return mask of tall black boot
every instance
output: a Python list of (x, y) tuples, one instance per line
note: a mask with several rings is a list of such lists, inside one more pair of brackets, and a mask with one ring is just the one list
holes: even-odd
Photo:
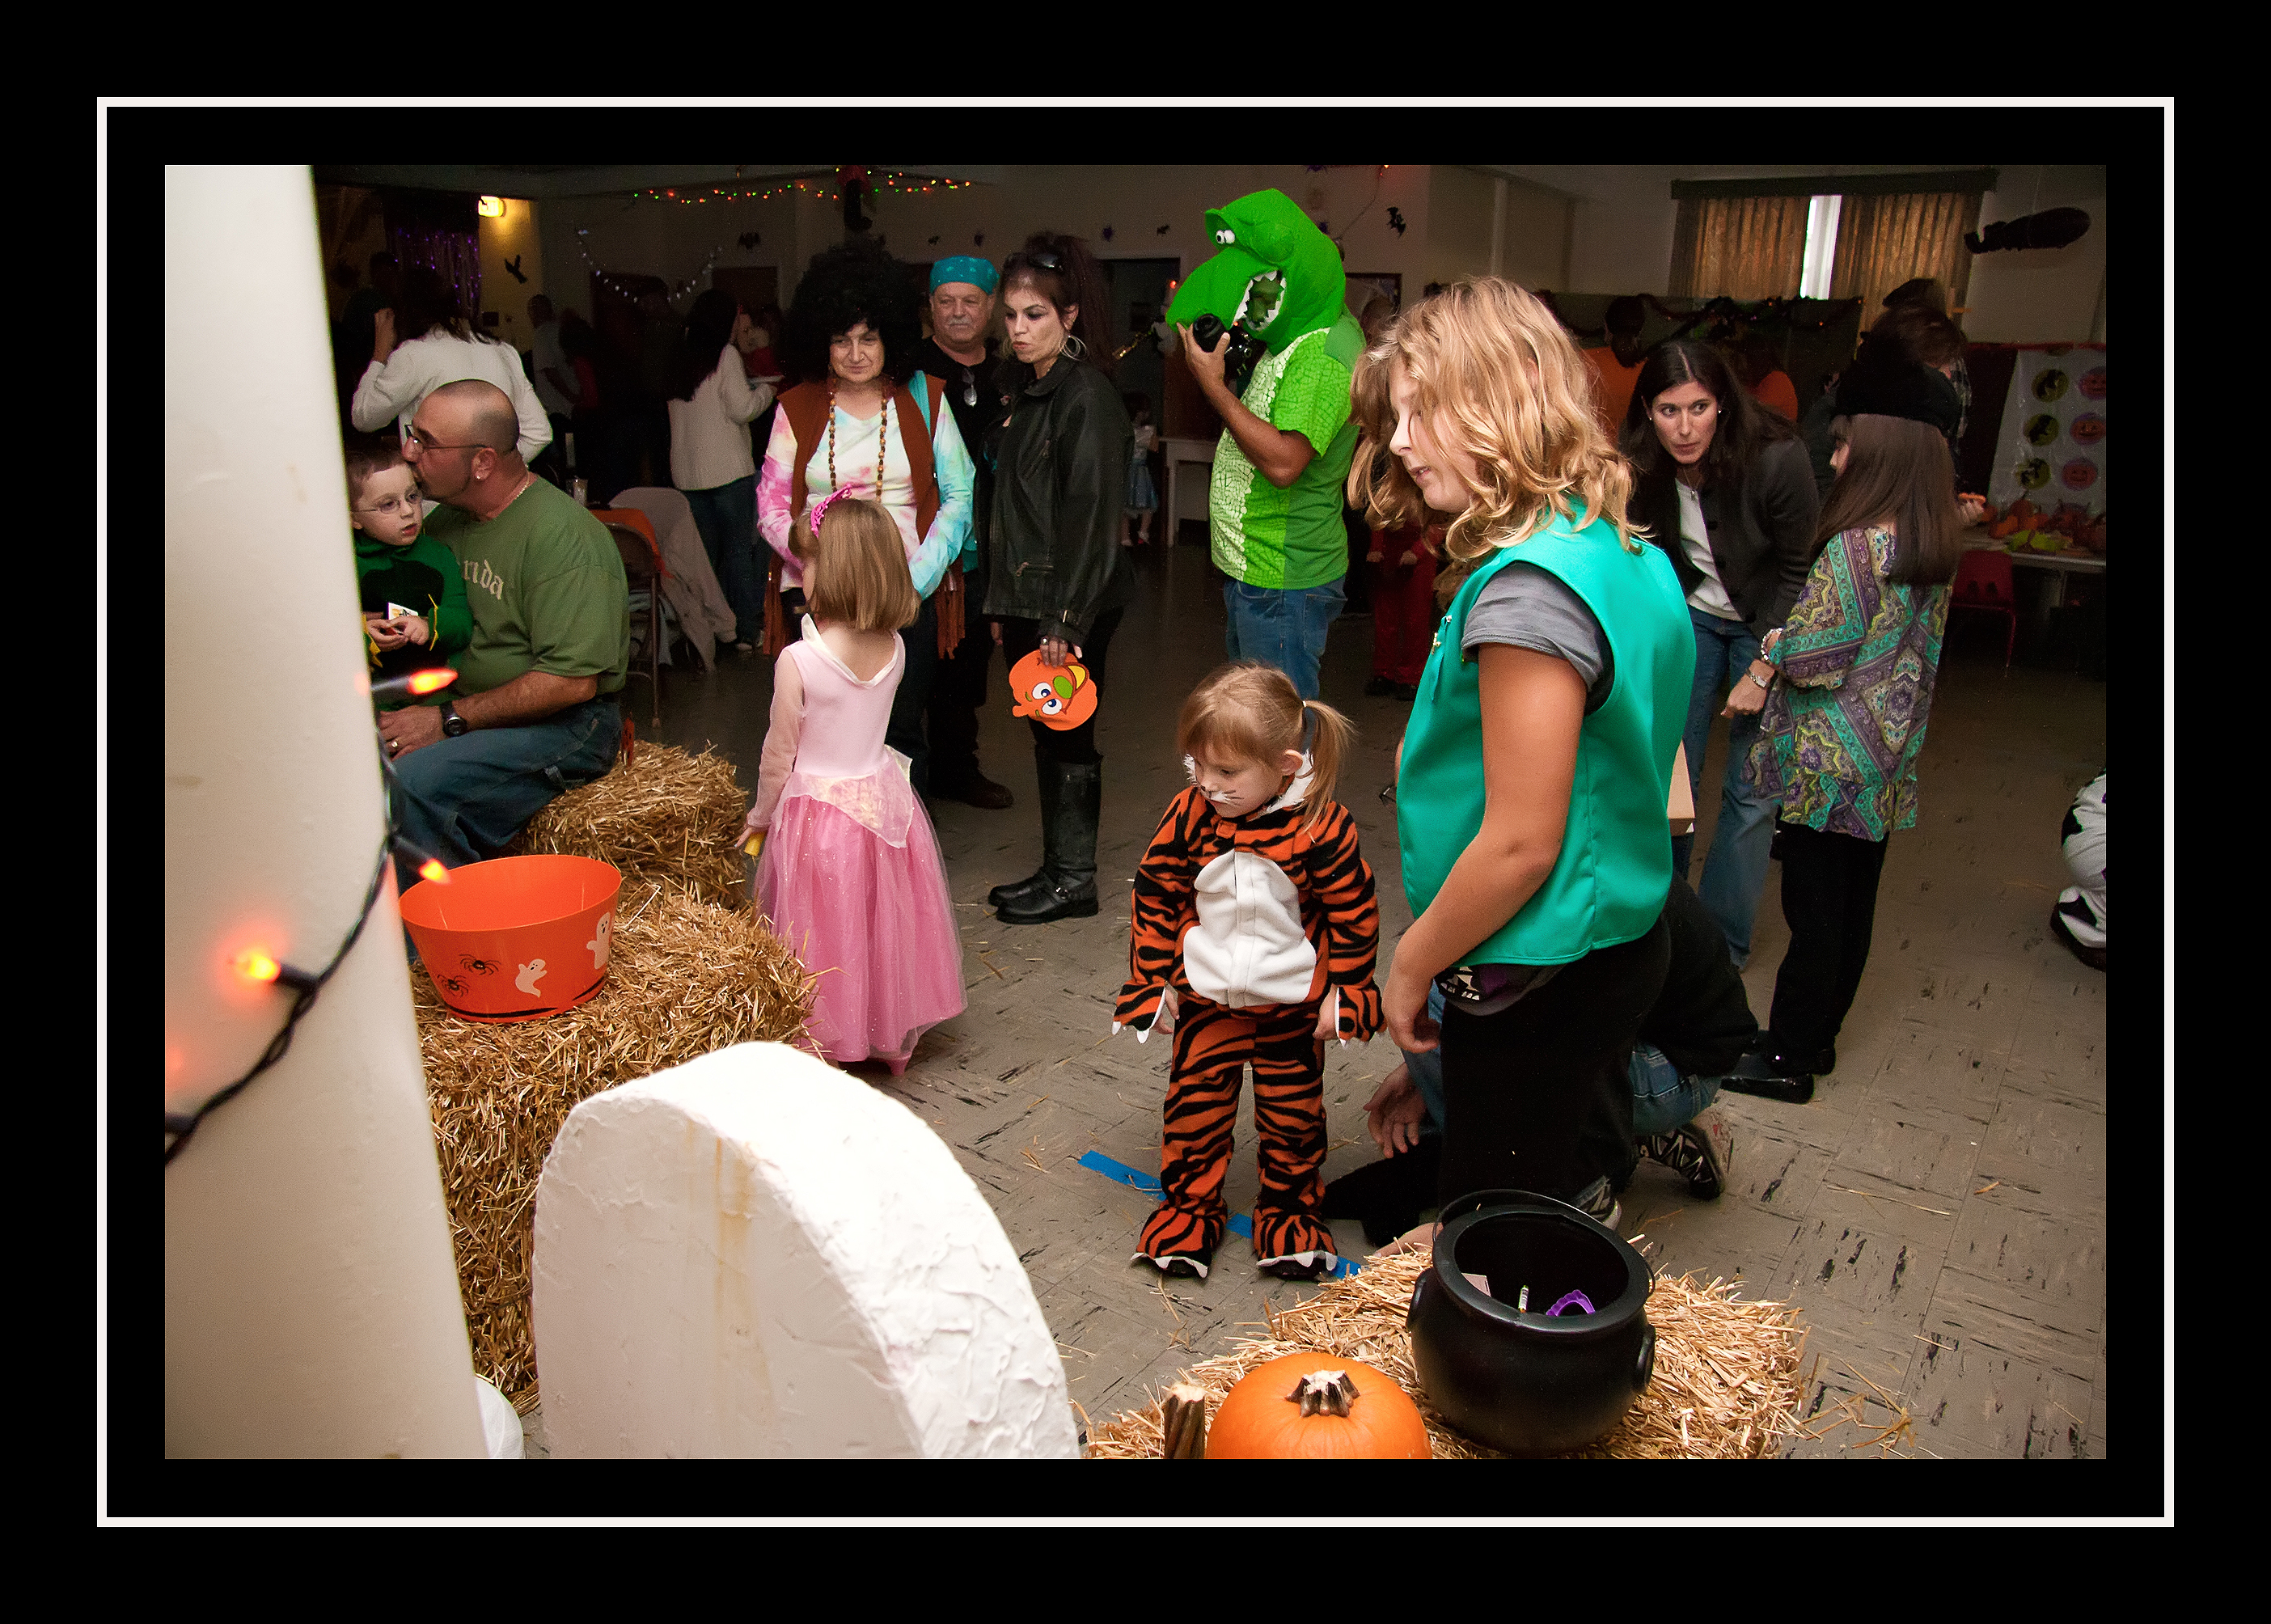
[(1006, 923), (1039, 923), (1059, 919), (1091, 917), (1098, 913), (1095, 853), (1099, 824), (1101, 778), (1099, 764), (1054, 764), (1058, 778), (1057, 803), (1048, 821), (1043, 886), (1037, 893), (1009, 901), (998, 909), (997, 917)]
[(1042, 868), (1024, 880), (994, 887), (988, 892), (987, 904), (998, 910), (1013, 903), (1027, 903), (1041, 894), (1057, 859), (1057, 816), (1061, 797), (1061, 764), (1037, 748), (1035, 753), (1038, 793), (1043, 835)]

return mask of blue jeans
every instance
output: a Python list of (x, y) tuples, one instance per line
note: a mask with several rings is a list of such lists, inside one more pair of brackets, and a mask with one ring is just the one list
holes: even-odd
[(737, 619), (736, 640), (754, 642), (763, 635), (764, 568), (756, 554), (755, 478), (753, 474), (721, 487), (684, 492), (719, 584)]
[[(1776, 806), (1762, 796), (1749, 762), (1751, 748), (1761, 734), (1761, 717), (1739, 714), (1730, 719), (1728, 756), (1723, 774), (1719, 817), (1697, 894), (1725, 935), (1733, 964), (1741, 969), (1750, 951), (1756, 911), (1769, 859)], [(1749, 681), (1744, 673), (1759, 656), (1759, 641), (1746, 624), (1691, 608), (1698, 654), (1684, 741), (1691, 785), (1700, 811), (1703, 798), (1701, 775), (1712, 721), (1722, 708), (1731, 683)], [(1673, 871), (1685, 879), (1692, 861), (1693, 834), (1673, 838)]]
[[(1692, 1120), (1716, 1099), (1721, 1089), (1719, 1077), (1685, 1077), (1660, 1051), (1644, 1043), (1635, 1044), (1627, 1068), (1634, 1096), (1634, 1132), (1636, 1139), (1672, 1132)], [(1439, 1134), (1444, 1110), (1441, 1048), (1423, 1053), (1403, 1052), (1403, 1059), (1426, 1108), (1426, 1121), (1422, 1124), (1422, 1136)], [(1429, 1017), (1440, 1023), (1445, 1003), (1441, 988), (1431, 988), (1427, 1004)]]
[(1229, 659), (1261, 660), (1286, 672), (1301, 697), (1312, 700), (1319, 696), (1320, 666), (1330, 622), (1338, 615), (1344, 600), (1344, 579), (1306, 589), (1276, 589), (1251, 586), (1232, 578), (1224, 585), (1227, 616), (1226, 644)]
[[(559, 794), (607, 773), (620, 747), (622, 723), (615, 695), (585, 701), (532, 724), (473, 730), (411, 752), (394, 764), (396, 815), (401, 837), (452, 868), (499, 857), (528, 820)], [(419, 882), (416, 861), (397, 854), (398, 889), (405, 891)]]

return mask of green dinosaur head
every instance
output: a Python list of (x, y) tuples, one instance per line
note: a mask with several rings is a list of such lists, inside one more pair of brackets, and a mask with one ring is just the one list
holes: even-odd
[(1211, 313), (1227, 327), (1240, 324), (1277, 354), (1302, 334), (1333, 324), (1344, 307), (1345, 277), (1339, 253), (1329, 238), (1287, 196), (1275, 190), (1265, 190), (1206, 213), (1207, 226), (1221, 250), (1192, 272), (1178, 290), (1168, 312), (1169, 322), (1182, 326)]

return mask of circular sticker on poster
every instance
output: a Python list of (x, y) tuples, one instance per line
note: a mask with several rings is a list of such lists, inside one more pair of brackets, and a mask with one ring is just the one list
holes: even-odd
[(2037, 447), (2048, 446), (2057, 439), (2060, 431), (2059, 421), (2054, 414), (2044, 413), (2034, 416), (2026, 422), (2023, 432), (2028, 443)]
[(2102, 400), (2105, 399), (2106, 369), (2102, 365), (2091, 369), (2078, 378), (2076, 386), (2082, 396), (2092, 400)]
[(2045, 458), (2035, 458), (2020, 464), (2015, 472), (2019, 482), (2028, 490), (2039, 490), (2047, 486), (2051, 477), (2051, 467)]
[(2098, 471), (2096, 464), (2089, 458), (2078, 458), (2067, 462), (2060, 472), (2061, 480), (2066, 488), (2076, 491), (2087, 490), (2098, 480)]
[(2062, 398), (2068, 387), (2069, 380), (2064, 370), (2053, 368), (2045, 369), (2035, 378), (2032, 388), (2037, 399), (2046, 403), (2054, 402)]
[(2096, 413), (2086, 413), (2075, 418), (2067, 430), (2075, 443), (2084, 446), (2093, 446), (2101, 443), (2105, 436), (2106, 421)]

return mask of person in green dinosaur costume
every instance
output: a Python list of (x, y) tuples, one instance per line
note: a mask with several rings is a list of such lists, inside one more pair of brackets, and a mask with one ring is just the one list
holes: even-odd
[[(1342, 607), (1348, 547), (1343, 518), (1344, 490), (1359, 434), (1350, 414), (1352, 368), (1364, 346), (1363, 331), (1344, 305), (1345, 276), (1339, 252), (1315, 224), (1284, 193), (1269, 189), (1207, 212), (1209, 234), (1221, 248), (1180, 284), (1167, 315), (1184, 338), (1183, 359), (1225, 427), (1213, 465), (1209, 513), (1213, 559), (1225, 575), (1229, 658), (1264, 660), (1287, 672), (1303, 698), (1315, 698), (1328, 629)], [(1225, 380), (1232, 342), (1223, 338), (1210, 353), (1192, 336), (1192, 325), (1206, 314), (1265, 346), (1240, 394)]]

